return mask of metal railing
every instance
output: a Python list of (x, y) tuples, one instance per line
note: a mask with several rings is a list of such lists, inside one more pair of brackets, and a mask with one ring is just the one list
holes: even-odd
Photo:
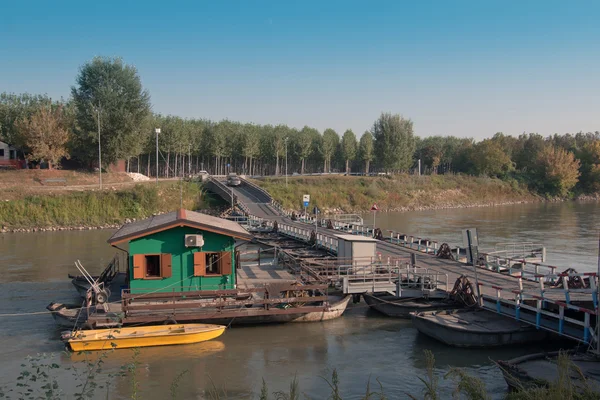
[(363, 225), (364, 221), (362, 217), (360, 215), (356, 214), (335, 214), (333, 217), (332, 223), (334, 221), (342, 223), (350, 224)]
[(407, 266), (387, 265), (369, 265), (371, 266), (353, 267), (348, 269), (345, 275), (341, 276), (343, 292), (347, 294), (365, 292), (393, 292), (396, 296), (403, 297), (419, 298), (424, 297), (440, 297), (444, 298), (448, 296), (448, 275), (443, 273), (433, 272), (423, 268), (416, 268)]
[[(522, 280), (519, 276), (519, 288), (515, 289), (479, 283), (479, 293), (483, 287), (491, 288), (495, 295), (481, 294), (478, 301), (481, 307), (532, 325), (539, 329), (544, 329), (572, 339), (586, 343), (596, 343), (597, 339), (591, 316), (597, 316), (598, 276), (594, 273), (568, 273), (551, 276), (542, 275), (545, 279), (538, 279), (539, 291), (524, 290)], [(575, 293), (588, 295), (594, 309), (587, 308), (572, 304), (572, 297)], [(570, 288), (569, 280), (576, 277), (583, 280), (588, 279), (590, 285), (586, 288)], [(558, 278), (562, 282), (563, 288), (546, 288), (544, 282), (555, 280), (551, 278)], [(559, 299), (555, 298), (558, 293), (564, 297)], [(569, 310), (570, 316), (564, 315)], [(508, 298), (503, 294), (508, 293)], [(536, 305), (527, 304), (532, 302)], [(578, 301), (582, 301), (581, 297)]]
[(487, 253), (479, 253), (479, 261), (482, 267), (499, 273), (503, 273), (514, 276), (519, 275), (531, 280), (537, 281), (542, 277), (548, 278), (556, 275), (557, 267), (540, 263), (528, 261), (526, 258), (513, 258)]
[(388, 230), (389, 234), (390, 232), (389, 238), (386, 238), (389, 242), (397, 245), (429, 254), (434, 254), (438, 251), (440, 244), (436, 241), (412, 235), (404, 234), (392, 230)]
[(501, 256), (508, 258), (531, 258), (540, 259), (541, 263), (545, 262), (546, 256), (546, 251), (544, 245), (531, 242), (510, 242), (506, 243), (497, 243), (494, 248), (495, 250), (486, 254)]

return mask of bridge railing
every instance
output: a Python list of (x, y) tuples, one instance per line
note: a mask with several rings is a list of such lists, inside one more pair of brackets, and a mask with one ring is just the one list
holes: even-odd
[[(585, 273), (581, 274), (561, 274), (557, 275), (563, 280), (563, 289), (544, 289), (544, 279), (540, 279), (540, 292), (524, 291), (520, 280), (518, 289), (509, 289), (499, 286), (479, 283), (481, 293), (483, 287), (489, 287), (496, 293), (492, 296), (481, 294), (478, 300), (481, 307), (532, 325), (539, 329), (545, 329), (585, 343), (595, 343), (598, 339), (595, 332), (595, 327), (591, 325), (592, 316), (597, 322), (597, 308), (598, 285), (596, 273)], [(572, 304), (570, 295), (574, 293), (588, 293), (591, 297), (593, 309)], [(584, 289), (569, 288), (569, 277), (589, 278), (589, 287)], [(549, 294), (564, 293), (564, 299), (549, 298)], [(533, 318), (527, 318), (527, 314), (521, 313), (522, 310), (533, 315)], [(570, 311), (570, 316), (565, 316), (565, 311)], [(507, 299), (502, 293), (510, 293)], [(535, 301), (535, 305), (526, 304)], [(566, 330), (567, 326), (571, 327), (571, 330)]]
[(548, 281), (556, 276), (557, 267), (536, 262), (529, 261), (525, 258), (512, 258), (494, 254), (479, 252), (479, 258), (480, 262), (484, 268), (500, 273), (504, 273), (515, 276), (518, 275), (530, 280), (539, 281), (543, 276), (547, 282)]
[(438, 241), (428, 239), (412, 235), (400, 233), (392, 230), (388, 230), (389, 234), (387, 241), (405, 247), (422, 252), (429, 254), (435, 254), (438, 250), (440, 246)]
[(516, 258), (539, 259), (541, 263), (545, 262), (546, 256), (546, 252), (545, 247), (541, 244), (530, 242), (508, 242), (506, 243), (497, 243), (495, 246), (495, 250), (487, 253), (493, 255), (502, 256), (508, 258)]
[(356, 214), (335, 214), (333, 217), (332, 222), (337, 222), (341, 223), (350, 224), (362, 225), (364, 224), (364, 220), (363, 219), (360, 215)]

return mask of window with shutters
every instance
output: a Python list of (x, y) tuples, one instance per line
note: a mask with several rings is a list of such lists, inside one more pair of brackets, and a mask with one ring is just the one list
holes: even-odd
[(133, 257), (133, 279), (158, 279), (171, 277), (172, 275), (171, 254), (135, 254)]
[(232, 270), (231, 252), (198, 252), (194, 254), (194, 276), (218, 276), (231, 274)]

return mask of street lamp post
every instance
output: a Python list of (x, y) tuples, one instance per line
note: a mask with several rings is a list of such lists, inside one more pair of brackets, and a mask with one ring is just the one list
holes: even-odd
[(287, 147), (288, 137), (286, 137), (284, 141), (285, 143), (285, 175), (286, 181), (285, 179), (286, 187), (288, 186), (288, 164), (287, 159), (288, 161), (287, 154)]
[(161, 129), (159, 128), (155, 128), (156, 140), (156, 184), (158, 185), (159, 165), (158, 152), (159, 154), (158, 141), (158, 136), (161, 131)]

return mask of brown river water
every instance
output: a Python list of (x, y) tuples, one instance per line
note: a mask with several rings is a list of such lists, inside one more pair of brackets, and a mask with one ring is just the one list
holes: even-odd
[[(360, 303), (352, 305), (341, 319), (321, 323), (291, 324), (231, 328), (217, 340), (193, 345), (140, 349), (137, 372), (140, 399), (170, 399), (170, 385), (179, 373), (186, 371), (178, 385), (179, 399), (209, 399), (211, 390), (216, 389), (224, 399), (257, 399), (263, 378), (267, 383), (270, 392), (287, 389), (292, 378), (297, 377), (301, 393), (312, 399), (325, 399), (329, 396), (328, 383), (322, 378), (330, 376), (333, 369), (338, 370), (344, 400), (363, 397), (369, 377), (374, 389), (379, 379), (389, 399), (407, 399), (407, 392), (421, 398), (423, 386), (417, 378), (425, 376), (424, 349), (430, 349), (436, 356), (436, 371), (442, 375), (452, 367), (460, 367), (482, 378), (494, 398), (502, 398), (507, 388), (502, 376), (491, 360), (506, 359), (537, 351), (555, 349), (557, 343), (545, 343), (501, 349), (471, 350), (450, 348), (418, 334), (409, 321), (381, 317)], [(44, 353), (46, 362), (57, 363), (61, 368), (51, 370), (68, 399), (78, 383), (69, 367), (77, 366), (82, 373), (84, 356), (66, 354), (59, 339), (60, 331), (49, 314), (27, 314), (43, 311), (50, 301), (76, 302), (77, 296), (66, 276), (67, 272), (75, 273), (74, 261), (78, 259), (94, 274), (110, 261), (114, 251), (106, 242), (111, 230), (0, 234), (0, 378), (0, 387), (14, 387), (26, 356)], [(383, 214), (377, 214), (376, 226), (457, 244), (461, 242), (460, 228), (478, 227), (482, 247), (492, 248), (495, 243), (510, 241), (532, 241), (547, 246), (549, 263), (561, 267), (574, 267), (580, 271), (596, 271), (597, 237), (600, 224), (600, 203), (557, 203)], [(109, 382), (108, 392), (111, 399), (131, 398), (131, 382), (129, 378), (109, 376), (131, 361), (132, 350), (118, 350), (107, 354), (102, 371), (96, 377), (100, 385)], [(455, 385), (451, 380), (440, 378), (442, 398), (450, 398)], [(94, 398), (106, 398), (106, 389), (97, 389)], [(372, 214), (367, 214), (364, 222), (372, 224)]]

